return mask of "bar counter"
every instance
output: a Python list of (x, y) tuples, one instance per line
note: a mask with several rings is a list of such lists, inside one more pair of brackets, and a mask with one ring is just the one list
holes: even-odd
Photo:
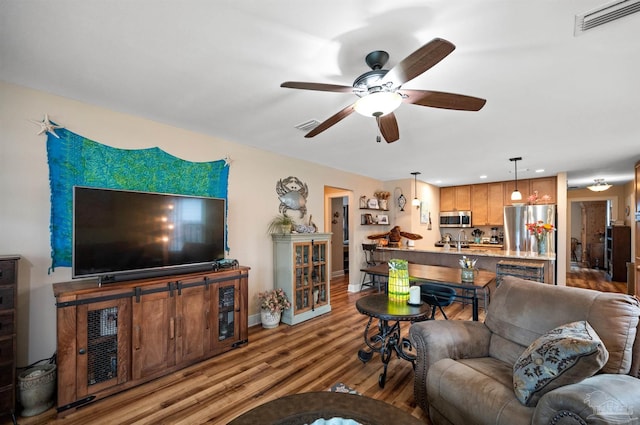
[(427, 248), (387, 247), (377, 247), (376, 260), (386, 262), (393, 258), (404, 259), (411, 263), (452, 267), (459, 267), (459, 260), (464, 256), (477, 259), (476, 268), (496, 273), (496, 267), (499, 261), (511, 261), (519, 263), (536, 265), (544, 263), (544, 283), (555, 284), (555, 264), (556, 258), (555, 254), (542, 255), (526, 251), (510, 251), (493, 248), (475, 247), (458, 249), (452, 245), (449, 249), (438, 247)]

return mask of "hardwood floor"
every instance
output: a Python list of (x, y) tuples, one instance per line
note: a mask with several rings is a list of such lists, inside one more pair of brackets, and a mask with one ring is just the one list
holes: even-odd
[[(281, 325), (275, 329), (264, 329), (259, 326), (250, 328), (248, 345), (143, 385), (98, 401), (79, 409), (63, 418), (57, 418), (54, 408), (36, 417), (17, 419), (20, 425), (41, 424), (224, 424), (242, 413), (268, 401), (289, 394), (313, 391), (324, 391), (340, 381), (366, 396), (385, 401), (402, 409), (430, 424), (425, 412), (416, 406), (413, 399), (413, 371), (409, 362), (394, 357), (390, 362), (385, 389), (378, 388), (378, 376), (381, 371), (381, 362), (377, 355), (365, 365), (357, 359), (357, 350), (363, 346), (362, 335), (367, 319), (355, 310), (355, 300), (374, 291), (369, 290), (358, 293), (347, 293), (347, 279), (339, 278), (331, 282), (332, 312), (295, 326)], [(607, 282), (601, 271), (573, 268), (568, 276), (568, 285), (615, 292), (626, 292), (626, 283)], [(471, 320), (471, 307), (455, 303), (445, 309), (451, 320)], [(480, 310), (480, 320), (484, 320), (484, 311)], [(403, 326), (403, 335), (407, 332), (409, 326)]]

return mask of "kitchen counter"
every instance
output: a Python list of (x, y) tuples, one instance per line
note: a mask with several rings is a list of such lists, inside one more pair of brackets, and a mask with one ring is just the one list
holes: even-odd
[(378, 260), (386, 262), (393, 258), (403, 259), (416, 264), (435, 265), (460, 268), (458, 260), (464, 256), (471, 257), (477, 260), (476, 267), (496, 273), (496, 266), (499, 261), (516, 261), (523, 264), (544, 265), (544, 283), (555, 283), (555, 254), (541, 255), (536, 253), (521, 251), (509, 251), (492, 247), (472, 246), (468, 248), (463, 248), (459, 251), (453, 246), (448, 249), (439, 247), (425, 248), (409, 248), (377, 247)]

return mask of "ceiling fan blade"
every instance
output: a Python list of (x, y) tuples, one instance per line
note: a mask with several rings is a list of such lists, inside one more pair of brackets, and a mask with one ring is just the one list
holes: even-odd
[(313, 137), (329, 128), (345, 118), (351, 114), (355, 111), (353, 103), (321, 123), (314, 129), (308, 133), (303, 137), (308, 138)]
[(405, 58), (387, 72), (382, 81), (384, 83), (391, 82), (394, 88), (400, 86), (421, 74), (435, 65), (447, 56), (455, 49), (455, 45), (448, 41), (440, 38), (435, 38)]
[(335, 92), (352, 93), (354, 89), (352, 86), (348, 86), (329, 84), (319, 83), (303, 82), (287, 81), (283, 83), (282, 82), (281, 87), (287, 88), (300, 89), (322, 91)]
[(379, 129), (385, 140), (389, 143), (396, 142), (399, 138), (399, 131), (397, 121), (395, 116), (393, 113), (389, 113), (376, 118)]
[(403, 99), (403, 102), (418, 105), (445, 109), (474, 111), (478, 111), (485, 105), (486, 99), (452, 93), (423, 90), (400, 90), (401, 94), (409, 96)]

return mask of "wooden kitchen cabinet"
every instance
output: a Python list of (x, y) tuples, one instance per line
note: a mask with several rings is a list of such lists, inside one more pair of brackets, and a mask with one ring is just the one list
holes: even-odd
[(487, 207), (487, 224), (494, 226), (502, 226), (504, 223), (504, 205), (503, 201), (504, 197), (504, 193), (503, 184), (500, 182), (488, 184)]
[(488, 224), (488, 184), (475, 184), (471, 186), (471, 200), (472, 222), (472, 226), (480, 226)]
[(539, 200), (546, 195), (550, 196), (551, 200), (547, 203), (557, 204), (557, 179), (555, 176), (542, 178), (530, 179), (530, 194), (534, 194), (537, 190)]
[[(503, 191), (503, 206), (510, 206), (514, 204), (511, 200), (511, 195), (515, 188), (515, 181), (502, 181)], [(522, 195), (522, 200), (516, 202), (522, 203), (526, 203), (528, 197), (530, 193), (530, 184), (528, 179), (524, 179), (522, 180), (518, 180), (517, 187)]]
[[(557, 178), (553, 175), (552, 177), (518, 180), (518, 188), (522, 195), (522, 203), (528, 203), (528, 197), (538, 191), (538, 201), (545, 195), (549, 195), (551, 199), (549, 203), (555, 204), (557, 201)], [(505, 181), (503, 184), (504, 205), (512, 205), (511, 194), (515, 188), (515, 181)]]
[(466, 211), (471, 210), (471, 185), (464, 185), (462, 186), (453, 186), (440, 188), (440, 211)]
[(503, 187), (501, 182), (495, 183), (471, 185), (471, 200), (472, 222), (473, 226), (484, 226), (488, 225), (495, 226), (499, 226), (503, 225)]
[(55, 283), (53, 288), (56, 299), (57, 320), (58, 410), (60, 415), (91, 401), (138, 385), (247, 343), (248, 339), (248, 267), (235, 267), (218, 271), (202, 272), (120, 282), (100, 286), (96, 280), (89, 280)]

